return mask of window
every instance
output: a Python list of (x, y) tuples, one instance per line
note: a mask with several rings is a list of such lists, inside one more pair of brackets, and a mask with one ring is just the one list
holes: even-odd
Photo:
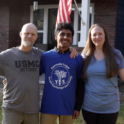
[(35, 43), (35, 44), (40, 43), (38, 44), (43, 44), (43, 40), (44, 26), (44, 9), (38, 9), (33, 15), (33, 22), (36, 26), (38, 30), (38, 38), (36, 42)]
[[(39, 36), (35, 44), (37, 46), (45, 44), (50, 45), (56, 46), (56, 42), (54, 38), (54, 32), (56, 20), (58, 8), (58, 5), (45, 5), (41, 6), (39, 5), (38, 9), (34, 14), (33, 9), (33, 7), (31, 7), (30, 14), (30, 22), (34, 23), (37, 26), (38, 30), (38, 36)], [(77, 10), (75, 7), (75, 5), (72, 5), (71, 21), (74, 28), (75, 33), (73, 39), (72, 45), (77, 45), (80, 40), (80, 36), (81, 30), (80, 32), (81, 28), (80, 30), (81, 24), (81, 20)], [(89, 13), (90, 19), (90, 25), (93, 24), (94, 18), (94, 7), (92, 3), (90, 6), (90, 15)], [(79, 4), (78, 6), (80, 11), (81, 11), (81, 8)]]

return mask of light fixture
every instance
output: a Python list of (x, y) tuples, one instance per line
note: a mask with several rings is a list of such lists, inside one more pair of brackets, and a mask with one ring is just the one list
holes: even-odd
[(34, 11), (38, 10), (38, 1), (34, 1), (33, 3), (33, 7)]

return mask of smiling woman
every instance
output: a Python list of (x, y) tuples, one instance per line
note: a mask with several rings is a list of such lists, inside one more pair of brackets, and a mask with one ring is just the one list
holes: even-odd
[(100, 27), (96, 26), (98, 27), (94, 27), (91, 31), (91, 39), (93, 43), (96, 47), (103, 47), (103, 45), (105, 41), (105, 35), (104, 30)]
[(84, 59), (83, 78), (85, 81), (85, 92), (84, 101), (82, 107), (82, 109), (83, 117), (87, 124), (115, 124), (117, 120), (118, 114), (120, 108), (119, 91), (118, 86), (117, 73), (124, 81), (124, 59), (120, 51), (111, 47), (109, 43), (107, 34), (106, 30), (102, 26), (98, 24), (94, 24), (89, 30), (88, 39), (86, 46), (83, 51), (82, 55)]

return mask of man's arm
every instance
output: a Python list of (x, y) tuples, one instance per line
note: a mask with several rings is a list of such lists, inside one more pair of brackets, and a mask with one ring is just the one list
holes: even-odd
[(85, 84), (82, 78), (78, 79), (77, 78), (77, 83), (76, 96), (76, 102), (74, 110), (73, 119), (77, 119), (77, 118), (80, 114), (80, 110), (83, 103), (84, 97), (85, 88)]
[(78, 53), (74, 48), (70, 47), (69, 46), (70, 53), (71, 51), (70, 57), (72, 58), (76, 58), (74, 57), (78, 56)]

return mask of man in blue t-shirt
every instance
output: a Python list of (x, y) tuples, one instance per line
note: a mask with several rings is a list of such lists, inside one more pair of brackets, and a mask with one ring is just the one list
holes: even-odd
[(72, 124), (72, 120), (77, 118), (78, 117), (80, 113), (80, 109), (83, 101), (84, 91), (84, 83), (82, 79), (83, 59), (80, 54), (75, 59), (71, 59), (70, 56), (69, 46), (73, 39), (74, 31), (72, 26), (68, 23), (62, 22), (64, 23), (59, 23), (55, 30), (55, 38), (57, 41), (57, 46), (56, 48), (49, 51), (43, 53), (42, 56), (40, 67), (40, 74), (45, 73), (45, 83), (43, 96), (42, 100), (41, 111), (41, 124), (55, 124), (56, 121), (59, 116), (59, 123), (62, 124)]

